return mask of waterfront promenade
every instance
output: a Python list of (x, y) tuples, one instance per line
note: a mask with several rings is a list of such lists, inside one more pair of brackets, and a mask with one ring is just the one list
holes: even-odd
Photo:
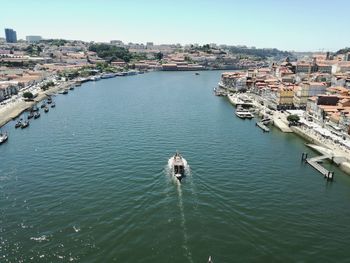
[(16, 99), (11, 99), (8, 103), (4, 105), (0, 105), (0, 128), (13, 119), (19, 116), (23, 112), (30, 108), (39, 102), (45, 99), (49, 96), (57, 94), (60, 91), (65, 89), (71, 85), (73, 85), (74, 81), (70, 81), (66, 82), (62, 82), (56, 85), (51, 87), (47, 91), (42, 91), (39, 87), (36, 89), (37, 95), (32, 101), (24, 101), (23, 96), (22, 98), (23, 91), (19, 93)]
[[(348, 174), (350, 174), (350, 149), (343, 145), (339, 142), (327, 137), (323, 136), (319, 133), (311, 126), (309, 127), (305, 125), (297, 126), (293, 126), (289, 127), (289, 123), (287, 119), (288, 114), (287, 112), (273, 111), (269, 110), (266, 106), (260, 104), (261, 98), (257, 95), (252, 93), (248, 93), (243, 95), (252, 101), (252, 105), (257, 111), (257, 116), (263, 116), (268, 115), (272, 120), (273, 125), (285, 133), (294, 133), (309, 142), (319, 145), (328, 149), (331, 151), (331, 155), (335, 156), (342, 161), (338, 163), (338, 164), (341, 169)], [(234, 107), (240, 101), (239, 94), (228, 94), (227, 98)]]
[[(292, 127), (293, 132), (307, 141), (321, 146), (329, 150), (328, 151), (327, 154), (338, 160), (337, 165), (345, 172), (350, 175), (350, 150), (338, 142), (336, 142), (329, 138), (324, 137), (318, 133), (313, 129), (303, 126), (299, 127)], [(312, 148), (322, 154), (326, 154), (323, 150), (316, 147)]]

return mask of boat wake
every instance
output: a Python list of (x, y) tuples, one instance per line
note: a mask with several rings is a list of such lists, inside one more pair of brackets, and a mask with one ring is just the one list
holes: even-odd
[(45, 235), (43, 235), (39, 237), (32, 237), (29, 239), (40, 242), (45, 241), (49, 241), (48, 237)]
[[(183, 199), (182, 194), (181, 183), (173, 174), (172, 166), (173, 162), (173, 157), (171, 157), (168, 161), (168, 165), (166, 165), (165, 169), (165, 173), (170, 179), (170, 177), (172, 182), (176, 184), (178, 197), (178, 205), (180, 212), (180, 222), (183, 233), (183, 243), (182, 247), (185, 251), (185, 255), (188, 261), (192, 263), (193, 263), (192, 253), (189, 249), (188, 244), (188, 238), (186, 224), (186, 220), (184, 210)], [(182, 158), (184, 165), (185, 174), (186, 176), (190, 176), (191, 175), (191, 171), (190, 167), (187, 162), (184, 158)]]
[[(174, 176), (173, 165), (173, 163), (174, 157), (170, 157), (172, 158), (169, 158), (168, 163), (165, 167), (165, 173), (167, 176), (172, 182), (176, 184), (177, 189), (178, 201), (178, 205), (180, 212), (180, 223), (183, 234), (183, 241), (182, 248), (184, 249), (186, 258), (187, 258), (187, 261), (193, 263), (192, 253), (191, 252), (188, 246), (189, 240), (188, 242), (188, 237), (186, 223), (186, 219), (184, 209), (182, 190), (181, 186), (182, 184), (180, 180)], [(191, 171), (190, 166), (185, 158), (181, 157), (182, 159), (184, 170), (184, 178), (188, 177), (190, 179), (191, 177)], [(189, 179), (190, 183), (189, 185), (193, 192), (193, 184), (191, 179), (190, 181)]]
[(178, 206), (179, 205), (181, 220), (181, 226), (183, 231), (183, 235), (184, 241), (183, 246), (182, 246), (186, 252), (186, 256), (188, 260), (188, 261), (193, 263), (192, 254), (188, 247), (188, 237), (187, 233), (186, 222), (185, 218), (183, 202), (182, 197), (182, 193), (181, 184), (178, 180), (177, 182), (177, 189), (179, 202)]

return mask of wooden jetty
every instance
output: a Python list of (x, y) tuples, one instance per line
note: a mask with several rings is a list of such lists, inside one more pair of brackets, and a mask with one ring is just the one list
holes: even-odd
[(268, 132), (271, 130), (262, 122), (257, 122), (256, 125), (257, 126), (263, 130), (264, 132)]
[(301, 160), (308, 164), (323, 175), (327, 180), (328, 181), (333, 181), (334, 177), (334, 172), (328, 170), (319, 164), (321, 162), (326, 159), (332, 159), (331, 156), (325, 155), (320, 156), (308, 159), (308, 154), (306, 153), (302, 153), (302, 157)]

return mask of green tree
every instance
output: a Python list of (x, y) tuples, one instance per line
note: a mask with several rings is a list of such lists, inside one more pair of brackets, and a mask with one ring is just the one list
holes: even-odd
[(292, 114), (293, 115), (289, 115), (287, 118), (288, 121), (291, 122), (298, 122), (300, 119), (298, 115)]
[(42, 43), (47, 43), (51, 45), (62, 46), (64, 46), (67, 42), (68, 44), (68, 41), (63, 39), (48, 39), (46, 40), (41, 40)]
[(189, 63), (193, 63), (193, 61), (189, 56), (185, 56), (184, 59), (185, 61)]
[(111, 61), (115, 60), (120, 59), (126, 62), (129, 62), (132, 57), (132, 55), (128, 50), (124, 48), (106, 44), (93, 44), (89, 46), (89, 51), (91, 51), (96, 52), (98, 56), (108, 61)]
[(147, 60), (147, 54), (145, 53), (132, 53), (132, 59), (135, 60), (139, 61), (140, 60)]
[(241, 47), (235, 46), (231, 46), (227, 48), (231, 54), (237, 55), (241, 55), (253, 58), (258, 58), (264, 60), (270, 57), (278, 59), (288, 57), (294, 59), (294, 57), (292, 53), (285, 51), (281, 51), (275, 48), (266, 49), (266, 48), (261, 49), (255, 48)]
[[(212, 53), (211, 49), (209, 44), (205, 44), (205, 45), (197, 47), (194, 47), (195, 51), (196, 50), (202, 51), (208, 53)], [(192, 46), (191, 47), (192, 49)]]
[(32, 99), (34, 97), (33, 93), (29, 92), (24, 92), (23, 95), (24, 98), (28, 99)]
[(41, 89), (44, 90), (44, 91), (49, 89), (49, 87), (54, 86), (54, 82), (52, 81), (51, 81), (47, 83), (42, 86)]
[(159, 53), (156, 53), (155, 57), (158, 61), (159, 60), (163, 59), (164, 56), (162, 52), (157, 52)]
[(334, 54), (337, 55), (341, 54), (345, 54), (349, 52), (350, 52), (350, 47), (346, 47), (344, 48), (339, 50)]
[(25, 50), (27, 53), (31, 55), (33, 52), (33, 45), (29, 45)]
[(31, 44), (31, 45), (28, 46), (25, 50), (28, 54), (32, 56), (33, 55), (39, 56), (37, 55), (41, 54), (39, 53), (42, 52), (42, 48), (39, 46)]
[(108, 68), (108, 64), (104, 62), (99, 62), (97, 63), (96, 64), (96, 68), (102, 72), (105, 71), (106, 68)]

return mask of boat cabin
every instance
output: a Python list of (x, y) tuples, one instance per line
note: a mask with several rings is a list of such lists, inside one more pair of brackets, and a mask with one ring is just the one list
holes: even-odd
[(184, 166), (181, 164), (174, 164), (174, 173), (177, 174), (184, 174)]

